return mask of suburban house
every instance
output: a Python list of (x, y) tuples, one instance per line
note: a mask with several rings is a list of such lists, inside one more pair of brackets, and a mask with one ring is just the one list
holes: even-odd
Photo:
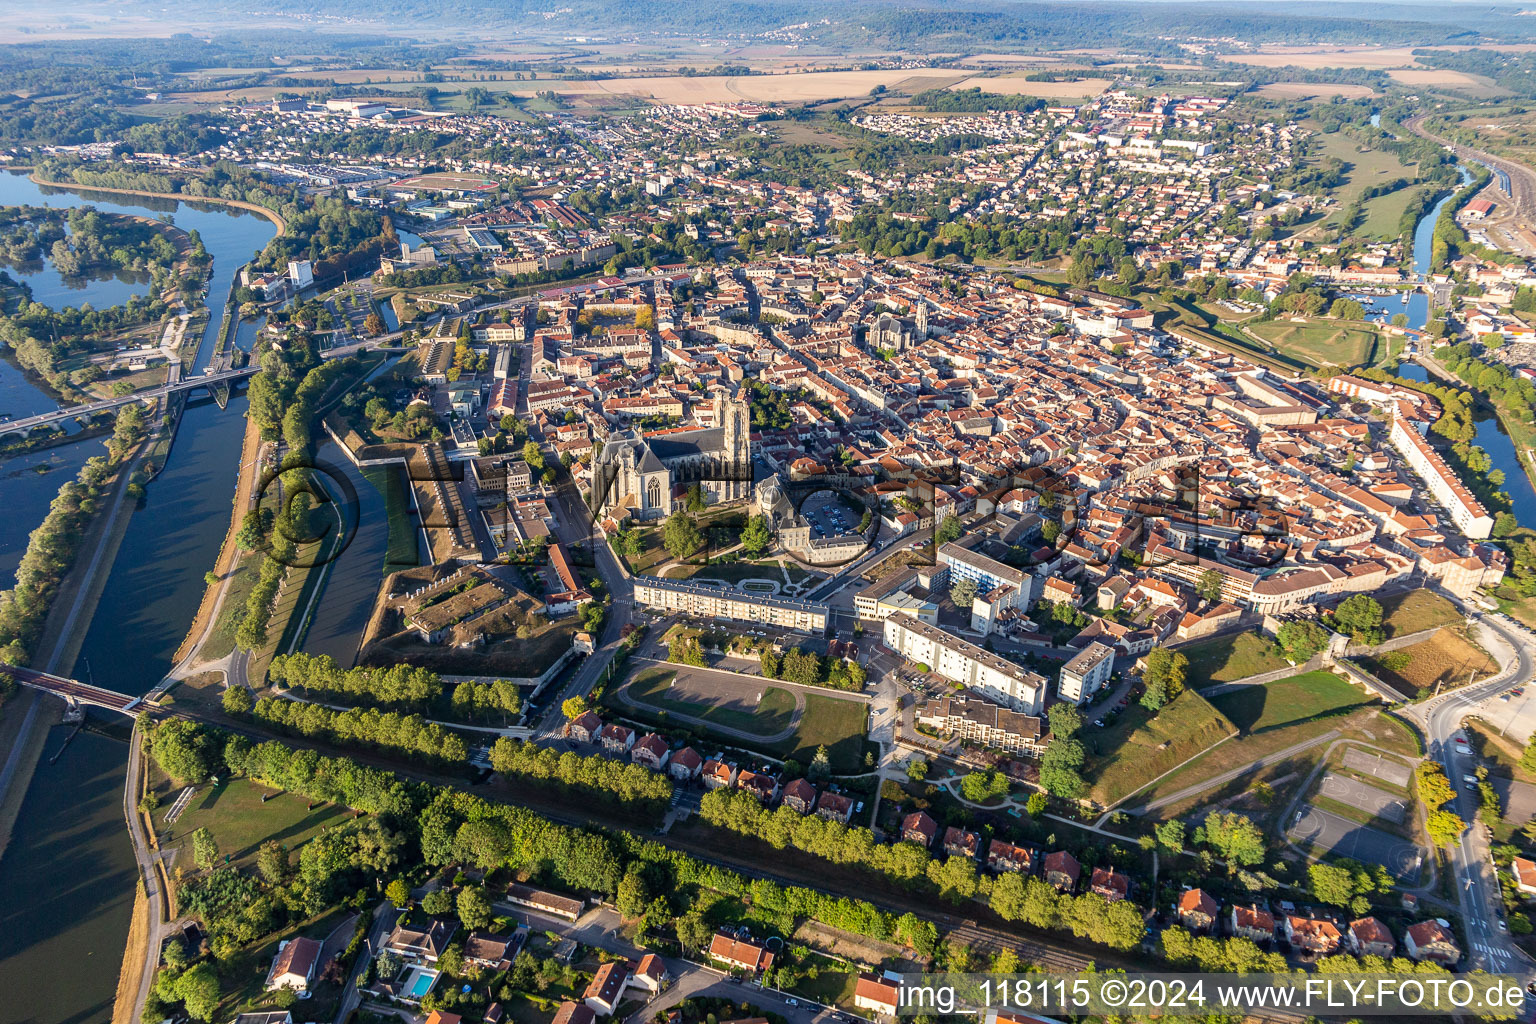
[(629, 976), (629, 964), (625, 961), (614, 961), (600, 965), (583, 994), (583, 1002), (598, 1016), (609, 1016), (615, 1011)]
[(599, 733), (604, 726), (601, 720), (594, 712), (588, 711), (570, 722), (569, 731), (572, 738), (584, 743), (590, 743), (595, 742)]
[(671, 755), (668, 770), (669, 774), (676, 780), (686, 782), (698, 777), (704, 762), (702, 757), (691, 747), (684, 747)]
[(1406, 953), (1414, 960), (1431, 960), (1448, 967), (1454, 966), (1461, 959), (1461, 952), (1450, 931), (1435, 920), (1416, 923), (1407, 929), (1404, 944)]
[(602, 727), (599, 734), (601, 746), (605, 752), (615, 755), (626, 755), (635, 743), (635, 731), (626, 726), (614, 723)]
[(566, 1001), (561, 1004), (553, 1019), (552, 1024), (594, 1024), (597, 1015), (585, 1004), (572, 1001)]
[(702, 769), (702, 777), (706, 789), (712, 790), (731, 787), (735, 782), (738, 772), (734, 765), (724, 762), (712, 759), (704, 762)]
[(1177, 905), (1177, 916), (1180, 923), (1189, 930), (1195, 932), (1209, 931), (1217, 921), (1219, 906), (1215, 899), (1201, 889), (1186, 889), (1181, 895)]
[(506, 894), (507, 901), (572, 921), (577, 920), (586, 907), (584, 901), (564, 896), (519, 883), (513, 883), (508, 886)]
[(1256, 942), (1267, 942), (1274, 938), (1275, 919), (1269, 911), (1260, 909), (1255, 906), (1242, 907), (1234, 905), (1231, 909), (1230, 920), (1230, 929), (1234, 937), (1247, 938)]
[(1536, 895), (1536, 863), (1526, 858), (1516, 857), (1512, 859), (1510, 870), (1515, 882), (1516, 890), (1525, 895)]
[(1395, 940), (1390, 930), (1374, 917), (1365, 917), (1351, 922), (1348, 928), (1347, 943), (1351, 952), (1358, 956), (1373, 955), (1383, 957), (1391, 957), (1395, 951)]
[(307, 992), (314, 975), (323, 946), (319, 940), (300, 937), (282, 943), (268, 976), (266, 990), (289, 989), (296, 992)]
[(268, 1011), (257, 1011), (238, 1014), (230, 1024), (293, 1024), (291, 1012), (286, 1010), (272, 1010)]
[(754, 972), (764, 969), (772, 965), (774, 957), (764, 945), (747, 938), (734, 935), (728, 931), (721, 931), (714, 936), (709, 951), (710, 957), (732, 967)]
[(438, 1010), (434, 1010), (425, 1017), (424, 1024), (462, 1024), (462, 1019), (461, 1015)]
[(654, 732), (646, 735), (636, 742), (629, 754), (633, 761), (654, 771), (661, 771), (670, 757), (670, 749), (666, 741)]
[(795, 779), (783, 787), (783, 796), (782, 801), (784, 805), (803, 815), (809, 813), (815, 804), (817, 797), (817, 791), (815, 786), (803, 779)]
[(769, 803), (778, 795), (779, 789), (778, 779), (771, 774), (755, 772), (743, 769), (738, 773), (736, 781), (737, 787), (753, 794), (760, 802), (765, 804)]
[(857, 979), (854, 997), (854, 1004), (856, 1008), (869, 1011), (877, 1015), (895, 1016), (899, 1008), (899, 990), (896, 984), (874, 973), (861, 973)]
[(1032, 853), (1028, 848), (1017, 846), (999, 839), (993, 839), (988, 846), (987, 866), (994, 872), (1013, 871), (1028, 873), (1032, 871), (1033, 863)]
[(1066, 851), (1057, 851), (1046, 855), (1043, 862), (1044, 879), (1060, 891), (1069, 892), (1076, 888), (1081, 872), (1081, 867), (1076, 858)]
[(947, 855), (973, 859), (978, 855), (980, 848), (980, 838), (979, 834), (952, 827), (948, 827), (945, 832), (943, 843), (943, 848)]
[(629, 987), (636, 988), (652, 993), (657, 993), (667, 986), (669, 975), (664, 962), (659, 956), (653, 953), (647, 953), (640, 961), (634, 972), (629, 979)]
[(523, 940), (520, 934), (506, 935), (498, 935), (486, 932), (476, 931), (470, 934), (466, 941), (463, 954), (466, 963), (497, 971), (509, 969)]
[(1129, 896), (1131, 884), (1130, 877), (1111, 868), (1095, 868), (1092, 874), (1090, 886), (1092, 892), (1099, 894), (1111, 902), (1125, 899)]
[(1332, 921), (1287, 915), (1284, 927), (1287, 940), (1294, 949), (1319, 954), (1331, 954), (1337, 952), (1341, 944), (1342, 936)]
[(424, 926), (408, 926), (402, 917), (385, 941), (384, 949), (408, 960), (435, 963), (447, 947), (457, 928), (457, 922), (451, 920), (433, 919)]
[(846, 824), (850, 820), (854, 802), (851, 797), (828, 791), (820, 794), (815, 813), (822, 818)]
[(902, 820), (900, 833), (902, 840), (916, 842), (926, 848), (931, 845), (937, 834), (938, 826), (936, 822), (924, 812), (918, 811), (908, 815)]

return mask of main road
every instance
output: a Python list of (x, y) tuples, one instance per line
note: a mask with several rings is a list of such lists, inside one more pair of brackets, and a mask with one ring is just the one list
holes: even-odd
[(1525, 984), (1536, 979), (1536, 963), (1514, 944), (1507, 930), (1500, 883), (1492, 860), (1489, 833), (1475, 818), (1479, 807), (1479, 792), (1463, 784), (1463, 777), (1475, 774), (1476, 764), (1472, 754), (1459, 752), (1455, 741), (1465, 719), (1475, 707), (1505, 689), (1532, 682), (1533, 640), (1526, 629), (1500, 615), (1482, 615), (1480, 622), (1514, 651), (1514, 663), (1486, 681), (1456, 689), (1423, 703), (1407, 705), (1402, 712), (1422, 725), (1428, 756), (1441, 764), (1458, 796), (1452, 801), (1462, 818), (1470, 823), (1451, 858), (1461, 915), (1470, 949), (1466, 950), (1469, 965), (1493, 972), (1517, 974)]

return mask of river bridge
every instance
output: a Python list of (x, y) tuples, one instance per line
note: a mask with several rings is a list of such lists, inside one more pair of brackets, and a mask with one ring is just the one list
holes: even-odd
[(135, 402), (149, 404), (172, 394), (206, 388), (212, 396), (218, 397), (223, 387), (260, 372), (259, 364), (225, 370), (177, 380), (165, 384), (124, 395), (60, 409), (0, 424), (0, 436), (15, 434), (27, 435), (34, 430), (74, 418), (91, 415), (123, 406)]
[(10, 670), (19, 684), (59, 696), (72, 706), (86, 705), (119, 712), (133, 716), (146, 699), (142, 696), (131, 696), (69, 678), (26, 668), (15, 668)]

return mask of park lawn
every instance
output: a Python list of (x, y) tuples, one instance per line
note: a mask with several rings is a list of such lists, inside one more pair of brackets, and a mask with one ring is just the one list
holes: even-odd
[(639, 575), (648, 573), (658, 565), (671, 559), (662, 542), (662, 530), (658, 527), (634, 530), (643, 545), (640, 554), (633, 556), (622, 556), (632, 574)]
[(1309, 319), (1298, 322), (1288, 319), (1279, 319), (1248, 324), (1246, 329), (1282, 352), (1317, 366), (1331, 365), (1350, 366), (1378, 362), (1386, 353), (1379, 332), (1362, 322)]
[(1211, 703), (1242, 732), (1248, 735), (1281, 728), (1331, 712), (1369, 703), (1372, 699), (1361, 689), (1330, 672), (1314, 671), (1260, 685), (1244, 687), (1212, 698)]
[(1259, 633), (1250, 631), (1216, 638), (1185, 646), (1177, 649), (1190, 660), (1185, 683), (1191, 688), (1202, 689), (1210, 685), (1229, 682), (1266, 672), (1286, 668), (1289, 663), (1275, 651), (1274, 645)]
[(864, 770), (863, 759), (868, 745), (866, 738), (870, 707), (863, 702), (819, 694), (805, 693), (805, 706), (794, 735), (775, 745), (775, 756), (795, 759), (802, 765), (808, 765), (821, 745), (827, 746), (832, 770), (841, 773), (852, 773)]
[(194, 865), (189, 837), (199, 827), (209, 828), (220, 850), (221, 860), (227, 855), (230, 864), (245, 865), (252, 864), (259, 845), (274, 838), (292, 851), (324, 828), (345, 821), (351, 814), (345, 806), (323, 802), (310, 809), (307, 799), (288, 793), (278, 793), (262, 803), (261, 796), (274, 791), (246, 779), (234, 779), (220, 786), (205, 784), (198, 786), (184, 813), (169, 827), (164, 820), (182, 789), (158, 774), (154, 790), (161, 802), (152, 815), (158, 832), (175, 837), (166, 841), (167, 848), (181, 846), (175, 865), (193, 870)]
[(628, 683), (628, 694), (633, 699), (662, 711), (694, 718), (709, 724), (769, 735), (782, 731), (792, 725), (795, 706), (794, 696), (788, 691), (777, 687), (767, 687), (753, 711), (731, 708), (678, 698), (668, 695), (676, 673), (671, 669), (647, 668)]
[(418, 534), (409, 509), (409, 503), (399, 469), (394, 466), (365, 468), (362, 472), (363, 476), (384, 498), (389, 531), (383, 571), (386, 575), (399, 569), (413, 567), (419, 564)]
[(817, 956), (816, 961), (817, 977), (801, 976), (791, 988), (791, 992), (825, 1005), (835, 1006), (850, 1010), (854, 1009), (853, 1001), (857, 978), (855, 973), (831, 958)]
[(1371, 718), (1361, 725), (1344, 733), (1350, 738), (1358, 739), (1368, 744), (1416, 760), (1424, 754), (1422, 740), (1410, 725), (1395, 715), (1383, 712)]
[(1454, 625), (1462, 622), (1462, 616), (1453, 603), (1444, 597), (1427, 590), (1420, 589), (1390, 596), (1381, 600), (1384, 633), (1387, 640), (1440, 626)]
[[(1467, 684), (1498, 673), (1497, 662), (1454, 629), (1443, 628), (1436, 631), (1430, 638), (1389, 653), (1359, 659), (1384, 681), (1403, 691), (1406, 695), (1432, 693), (1438, 688), (1450, 688)], [(1405, 667), (1388, 668), (1387, 664), (1396, 662), (1394, 656), (1405, 656), (1410, 659)]]
[(665, 572), (665, 577), (673, 579), (688, 579), (703, 583), (716, 583), (734, 588), (744, 580), (770, 580), (783, 586), (783, 574), (777, 564), (760, 565), (748, 562), (721, 562), (704, 565), (685, 563), (669, 566)]
[(1102, 729), (1089, 726), (1080, 734), (1090, 753), (1084, 776), (1090, 785), (1088, 796), (1102, 805), (1113, 804), (1141, 788), (1145, 784), (1211, 747), (1237, 730), (1212, 703), (1191, 690), (1186, 690), (1155, 715), (1134, 703), (1110, 725)]

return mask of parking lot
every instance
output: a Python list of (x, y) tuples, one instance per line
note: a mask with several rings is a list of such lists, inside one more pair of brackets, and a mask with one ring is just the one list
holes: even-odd
[(1423, 854), (1420, 848), (1405, 839), (1362, 825), (1338, 815), (1307, 805), (1299, 812), (1297, 820), (1288, 831), (1291, 838), (1299, 844), (1312, 846), (1318, 854), (1328, 853), (1386, 867), (1399, 881), (1409, 883), (1417, 881)]
[(801, 515), (810, 523), (815, 536), (833, 536), (857, 531), (862, 513), (854, 509), (833, 490), (814, 492), (800, 506)]

